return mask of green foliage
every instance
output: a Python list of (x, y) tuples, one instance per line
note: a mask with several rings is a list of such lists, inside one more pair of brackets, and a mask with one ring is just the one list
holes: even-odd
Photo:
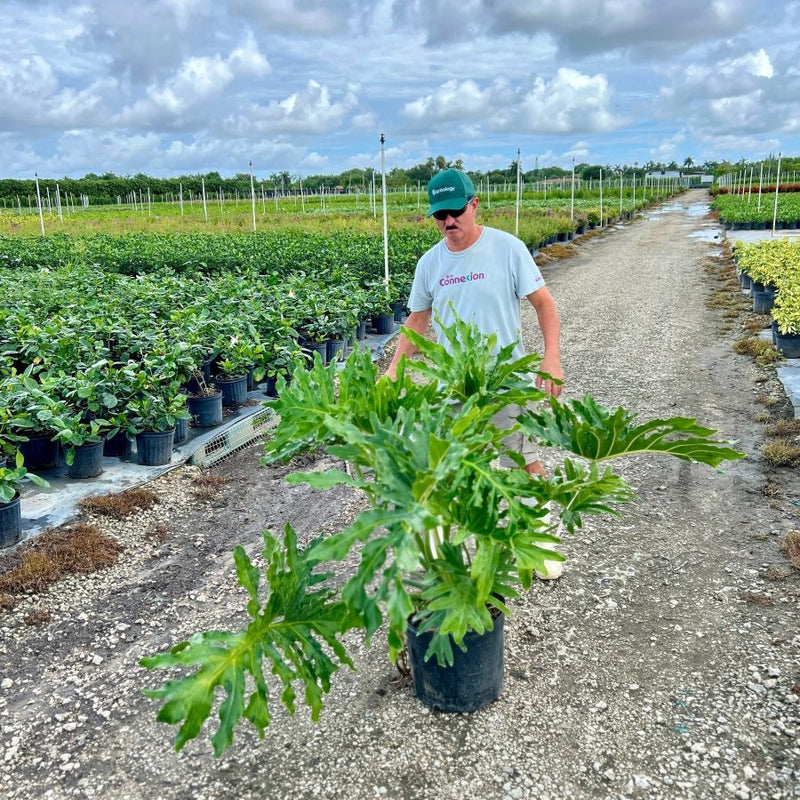
[(28, 480), (43, 488), (48, 488), (49, 484), (46, 480), (28, 471), (24, 466), (24, 458), (22, 453), (17, 451), (14, 458), (14, 467), (0, 467), (0, 503), (7, 503), (13, 500), (18, 490), (19, 484)]
[[(233, 742), (233, 728), (240, 717), (249, 720), (262, 736), (270, 721), (269, 693), (264, 668), (265, 659), (282, 686), (281, 700), (292, 714), (295, 710), (295, 681), (304, 686), (304, 700), (316, 721), (322, 708), (322, 695), (330, 690), (330, 678), (340, 665), (353, 666), (339, 638), (345, 630), (359, 626), (342, 601), (335, 600), (333, 590), (319, 586), (328, 576), (313, 573), (319, 561), (315, 556), (315, 542), (304, 550), (298, 549), (295, 532), (287, 525), (282, 545), (269, 533), (265, 531), (263, 556), (266, 562), (267, 594), (262, 600), (259, 590), (259, 572), (241, 546), (234, 553), (239, 583), (248, 593), (247, 613), (251, 617), (247, 627), (239, 633), (216, 631), (200, 633), (174, 647), (167, 653), (141, 659), (140, 664), (149, 669), (168, 669), (174, 667), (197, 667), (196, 671), (183, 678), (168, 681), (158, 689), (144, 692), (148, 697), (164, 701), (158, 720), (181, 725), (173, 742), (177, 751), (198, 734), (214, 706), (216, 690), (221, 689), (226, 696), (219, 709), (219, 725), (212, 739), (215, 755), (219, 756)], [(252, 679), (253, 689), (247, 695), (246, 675)]]
[[(615, 513), (614, 505), (634, 499), (634, 490), (602, 462), (637, 452), (659, 452), (716, 466), (742, 454), (710, 437), (714, 432), (680, 416), (634, 426), (631, 412), (605, 410), (591, 400), (522, 411), (516, 424), (540, 443), (572, 453), (550, 477), (533, 476), (521, 469), (500, 469), (498, 458), (510, 454), (503, 442), (510, 431), (497, 428), (494, 416), (507, 405), (541, 401), (546, 396), (532, 385), (540, 359), (533, 355), (510, 361), (511, 348), (497, 348), (495, 336), (483, 336), (475, 328), (458, 321), (445, 335), (450, 349), (406, 331), (426, 360), (400, 363), (396, 381), (380, 377), (367, 352), (354, 351), (340, 371), (317, 360), (310, 371), (299, 367), (273, 404), (279, 420), (274, 437), (265, 444), (265, 464), (321, 449), (348, 464), (348, 470), (291, 474), (287, 480), (324, 490), (340, 484), (361, 490), (369, 504), (346, 528), (315, 541), (301, 557), (288, 533), (282, 549), (269, 535), (268, 597), (293, 598), (275, 601), (284, 611), (306, 597), (314, 566), (360, 556), (356, 568), (340, 588), (315, 596), (313, 619), (325, 616), (329, 634), (362, 627), (368, 640), (385, 624), (390, 657), (394, 659), (403, 647), (408, 620), (433, 633), (427, 656), (449, 665), (468, 632), (492, 628), (491, 606), (507, 611), (503, 598), (516, 598), (520, 587), (529, 588), (534, 571), (544, 571), (544, 559), (564, 559), (543, 545), (557, 543), (556, 520), (549, 517), (549, 502), (557, 503), (565, 526), (571, 533), (582, 525), (582, 515)], [(165, 701), (159, 719), (181, 724), (176, 747), (195, 735), (212, 710), (214, 686), (224, 685), (229, 698), (220, 707), (220, 726), (213, 738), (217, 754), (231, 741), (232, 727), (241, 715), (254, 720), (261, 733), (268, 722), (263, 678), (252, 672), (262, 653), (272, 652), (274, 614), (261, 627), (252, 623), (242, 634), (197, 634), (190, 644), (143, 662), (147, 666), (199, 666), (198, 671), (149, 694)], [(293, 711), (292, 681), (312, 686), (310, 706), (316, 715), (322, 702), (314, 686), (326, 690), (333, 669), (307, 644), (291, 672), (274, 669), (283, 686), (283, 701)], [(255, 571), (237, 549), (237, 568), (249, 580), (250, 616), (256, 618)], [(259, 714), (248, 716), (243, 697), (246, 674), (253, 676)], [(432, 380), (412, 380), (412, 371)]]

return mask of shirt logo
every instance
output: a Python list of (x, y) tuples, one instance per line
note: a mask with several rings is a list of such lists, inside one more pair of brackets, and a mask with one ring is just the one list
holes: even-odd
[(486, 275), (482, 272), (472, 272), (465, 275), (458, 276), (450, 274), (442, 278), (438, 282), (440, 286), (444, 287), (453, 285), (464, 284), (474, 281), (484, 280)]

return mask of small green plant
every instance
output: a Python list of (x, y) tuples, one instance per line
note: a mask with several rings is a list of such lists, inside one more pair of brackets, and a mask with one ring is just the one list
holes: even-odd
[[(512, 361), (512, 347), (498, 348), (495, 336), (484, 337), (475, 328), (458, 321), (446, 334), (450, 351), (406, 329), (406, 334), (419, 348), (425, 360), (401, 363), (395, 381), (379, 376), (368, 352), (356, 349), (340, 371), (317, 360), (312, 370), (298, 369), (273, 405), (280, 423), (266, 446), (266, 464), (320, 449), (348, 463), (350, 469), (291, 474), (287, 480), (321, 489), (343, 484), (361, 490), (370, 503), (347, 528), (300, 547), (289, 524), (281, 538), (264, 531), (265, 579), (241, 546), (234, 553), (238, 580), (247, 593), (249, 622), (238, 632), (208, 631), (140, 662), (149, 669), (178, 667), (192, 672), (145, 693), (163, 703), (157, 719), (180, 726), (175, 738), (176, 750), (198, 734), (211, 713), (218, 688), (225, 694), (212, 740), (217, 757), (232, 741), (234, 724), (245, 717), (263, 734), (270, 721), (267, 666), (281, 687), (280, 700), (294, 713), (297, 683), (316, 720), (336, 670), (353, 665), (342, 638), (347, 631), (363, 630), (368, 641), (385, 624), (390, 659), (402, 652), (408, 620), (433, 634), (427, 657), (448, 665), (469, 631), (482, 632), (493, 627), (492, 608), (508, 613), (506, 602), (530, 586), (535, 571), (545, 572), (544, 559), (564, 559), (546, 546), (559, 541), (548, 512), (552, 502), (569, 533), (581, 527), (584, 514), (616, 514), (615, 504), (632, 500), (634, 491), (606, 462), (640, 452), (659, 452), (713, 466), (744, 455), (711, 437), (714, 432), (685, 417), (637, 423), (631, 411), (604, 409), (588, 397), (521, 413), (515, 424), (541, 445), (571, 454), (549, 477), (531, 476), (522, 469), (501, 469), (496, 460), (505, 455), (521, 467), (523, 458), (503, 445), (509, 431), (496, 428), (495, 415), (507, 405), (546, 400), (546, 395), (531, 384), (540, 360), (534, 354)], [(343, 586), (328, 580), (328, 565), (341, 561), (360, 553), (359, 565)], [(412, 380), (411, 369), (432, 380)]]
[(11, 502), (17, 494), (19, 485), (24, 481), (28, 480), (43, 488), (49, 488), (49, 483), (42, 478), (28, 471), (24, 466), (24, 457), (22, 453), (18, 451), (14, 458), (14, 467), (0, 467), (0, 502), (5, 503)]

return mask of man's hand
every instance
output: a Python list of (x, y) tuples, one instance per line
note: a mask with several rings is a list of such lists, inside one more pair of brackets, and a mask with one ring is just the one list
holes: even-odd
[[(559, 359), (549, 359), (545, 356), (542, 361), (539, 368), (541, 372), (545, 372), (556, 380), (563, 381), (563, 372)], [(557, 383), (553, 380), (547, 379), (537, 376), (536, 381), (536, 386), (550, 395), (555, 398), (559, 397), (562, 391), (563, 387), (562, 383)]]

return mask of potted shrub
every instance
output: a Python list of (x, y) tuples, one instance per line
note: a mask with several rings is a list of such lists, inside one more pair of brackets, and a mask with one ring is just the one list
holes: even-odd
[(138, 462), (143, 465), (154, 466), (167, 464), (171, 461), (177, 419), (190, 417), (186, 407), (186, 395), (179, 391), (176, 386), (142, 391), (128, 402), (131, 426), (135, 433)]
[(776, 297), (771, 313), (776, 326), (775, 335), (775, 345), (786, 358), (800, 358), (800, 286), (796, 282), (788, 283), (782, 285)]
[(390, 288), (383, 282), (373, 282), (368, 288), (368, 295), (366, 309), (376, 333), (380, 335), (391, 333), (394, 329), (395, 316)]
[(205, 374), (202, 369), (197, 369), (192, 375), (189, 384), (192, 390), (186, 389), (187, 399), (187, 409), (193, 426), (202, 428), (213, 427), (222, 423), (223, 416), (223, 409), (222, 392)]
[[(612, 504), (633, 499), (633, 489), (603, 463), (625, 454), (652, 451), (713, 465), (743, 456), (693, 420), (680, 417), (634, 425), (634, 415), (624, 409), (606, 410), (588, 398), (524, 412), (517, 423), (541, 444), (573, 453), (550, 477), (529, 476), (523, 469), (503, 470), (496, 465), (506, 434), (492, 424), (496, 412), (509, 403), (545, 400), (545, 395), (531, 386), (530, 374), (538, 369), (537, 355), (510, 361), (511, 346), (495, 353), (496, 336), (482, 337), (477, 330), (459, 322), (447, 332), (453, 352), (406, 330), (428, 362), (402, 362), (396, 382), (380, 378), (368, 352), (354, 350), (341, 371), (317, 363), (312, 371), (296, 370), (291, 384), (273, 404), (280, 420), (265, 450), (267, 463), (321, 448), (350, 464), (348, 469), (290, 475), (289, 481), (324, 488), (343, 484), (363, 490), (370, 503), (346, 529), (299, 547), (289, 524), (282, 539), (264, 532), (265, 590), (263, 594), (258, 571), (241, 546), (234, 553), (239, 581), (248, 593), (249, 624), (237, 633), (214, 631), (199, 633), (165, 653), (141, 660), (145, 668), (198, 667), (195, 671), (145, 693), (164, 702), (158, 719), (181, 724), (174, 741), (177, 749), (197, 735), (213, 708), (217, 686), (225, 693), (213, 742), (217, 756), (231, 743), (235, 723), (244, 716), (262, 733), (270, 721), (265, 663), (283, 686), (282, 702), (294, 710), (295, 682), (303, 684), (305, 700), (316, 720), (332, 676), (342, 664), (353, 666), (341, 638), (347, 630), (362, 629), (368, 639), (385, 623), (391, 660), (403, 652), (407, 636), (426, 636), (422, 662), (411, 669), (451, 670), (472, 634), (494, 633), (511, 600), (530, 585), (535, 571), (544, 571), (545, 559), (564, 559), (545, 546), (559, 542), (549, 504), (560, 506), (560, 519), (570, 533), (581, 526), (583, 514), (613, 514)], [(360, 563), (345, 584), (326, 583), (325, 565), (351, 557), (360, 552)], [(411, 368), (435, 379), (423, 384), (409, 377)], [(247, 673), (253, 679), (245, 695)]]
[(19, 485), (24, 481), (28, 480), (43, 488), (49, 488), (49, 483), (40, 477), (28, 471), (24, 465), (24, 455), (18, 451), (14, 457), (14, 467), (0, 466), (0, 549), (19, 542), (21, 534), (21, 515)]

